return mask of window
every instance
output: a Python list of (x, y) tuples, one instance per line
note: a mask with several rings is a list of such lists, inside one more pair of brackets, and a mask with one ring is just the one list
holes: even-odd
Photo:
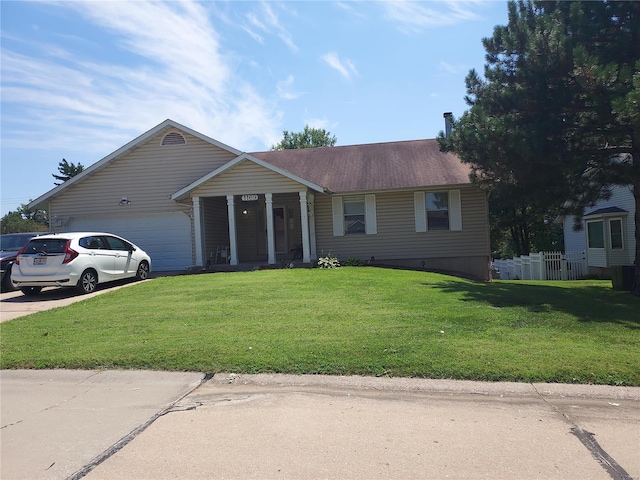
[(427, 192), (426, 197), (427, 223), (428, 230), (449, 230), (449, 196), (448, 192)]
[(127, 251), (131, 249), (131, 245), (126, 242), (118, 238), (114, 237), (105, 237), (107, 240), (109, 244), (111, 250)]
[(343, 200), (344, 222), (344, 234), (363, 234), (366, 232), (365, 211), (365, 203), (364, 196), (355, 196), (353, 197), (344, 197)]
[(611, 249), (623, 249), (623, 243), (622, 220), (620, 219), (609, 219), (610, 237)]
[(79, 240), (79, 246), (89, 249), (95, 250), (100, 249), (110, 249), (105, 243), (103, 238), (101, 237), (89, 236), (91, 237), (84, 237)]
[(461, 190), (457, 189), (446, 191), (432, 192), (416, 191), (414, 194), (415, 232), (427, 232), (433, 230), (439, 230), (460, 231), (463, 229), (462, 220), (462, 201)]
[(588, 248), (604, 248), (604, 221), (592, 221), (587, 223)]
[(68, 241), (68, 239), (60, 238), (55, 239), (34, 239), (30, 241), (23, 251), (24, 254), (36, 254), (41, 253), (46, 254), (65, 253)]
[(332, 198), (333, 232), (333, 236), (340, 236), (356, 234), (377, 234), (376, 201), (374, 193), (365, 195), (349, 196), (335, 196)]

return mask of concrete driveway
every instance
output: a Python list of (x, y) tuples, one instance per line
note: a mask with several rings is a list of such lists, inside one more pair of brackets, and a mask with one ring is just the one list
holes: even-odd
[(214, 479), (218, 478), (259, 479), (493, 478), (514, 479), (640, 479), (640, 388), (547, 384), (496, 383), (353, 377), (218, 374), (200, 384), (204, 375), (160, 372), (84, 372), (58, 370), (54, 371), (2, 371), (2, 471), (2, 479)]
[(88, 294), (81, 294), (70, 288), (62, 288), (50, 287), (44, 288), (40, 294), (33, 296), (25, 296), (21, 291), (7, 292), (0, 293), (0, 322), (2, 322), (37, 312), (64, 306), (102, 294), (106, 292), (138, 283), (131, 280), (122, 281), (100, 284), (95, 292)]

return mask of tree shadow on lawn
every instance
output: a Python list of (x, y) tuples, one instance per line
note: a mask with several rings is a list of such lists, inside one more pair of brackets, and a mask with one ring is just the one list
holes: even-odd
[(423, 283), (423, 285), (438, 289), (446, 293), (464, 294), (462, 301), (471, 301), (488, 304), (497, 308), (520, 307), (532, 312), (548, 312), (559, 311), (575, 316), (582, 322), (616, 323), (630, 329), (640, 329), (640, 300), (629, 293), (595, 286), (571, 288), (540, 284), (520, 284), (495, 282), (491, 283), (448, 281), (436, 283)]

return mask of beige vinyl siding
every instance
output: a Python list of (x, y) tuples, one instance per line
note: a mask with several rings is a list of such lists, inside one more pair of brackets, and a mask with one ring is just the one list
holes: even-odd
[[(68, 188), (50, 202), (50, 215), (67, 216), (118, 214), (142, 214), (168, 212), (184, 210), (179, 204), (169, 198), (171, 194), (233, 159), (235, 155), (188, 134), (184, 134), (187, 141), (186, 145), (161, 146), (161, 140), (168, 131), (164, 131), (149, 139), (146, 143)], [(126, 197), (131, 201), (130, 205), (118, 205), (122, 197)]]
[(387, 192), (375, 194), (377, 229), (377, 235), (355, 235), (333, 236), (332, 197), (320, 195), (316, 196), (316, 229), (318, 254), (331, 252), (342, 259), (352, 256), (366, 261), (371, 257), (388, 260), (394, 259), (450, 257), (485, 257), (489, 256), (487, 208), (486, 196), (481, 190), (472, 188), (461, 188), (462, 231), (438, 231), (416, 232), (415, 227), (414, 191)]
[(213, 196), (273, 193), (296, 192), (306, 190), (305, 186), (273, 171), (249, 161), (245, 160), (193, 190), (191, 195), (204, 197)]

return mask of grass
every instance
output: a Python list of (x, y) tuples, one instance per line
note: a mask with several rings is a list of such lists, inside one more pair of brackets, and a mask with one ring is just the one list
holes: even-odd
[(640, 385), (640, 298), (610, 289), (610, 281), (553, 282), (502, 281), (482, 283), (432, 273), (373, 268), (345, 267), (331, 270), (303, 269), (166, 277), (120, 289), (64, 307), (0, 323), (1, 368), (108, 368), (250, 373), (265, 372), (391, 376), (493, 380)]

